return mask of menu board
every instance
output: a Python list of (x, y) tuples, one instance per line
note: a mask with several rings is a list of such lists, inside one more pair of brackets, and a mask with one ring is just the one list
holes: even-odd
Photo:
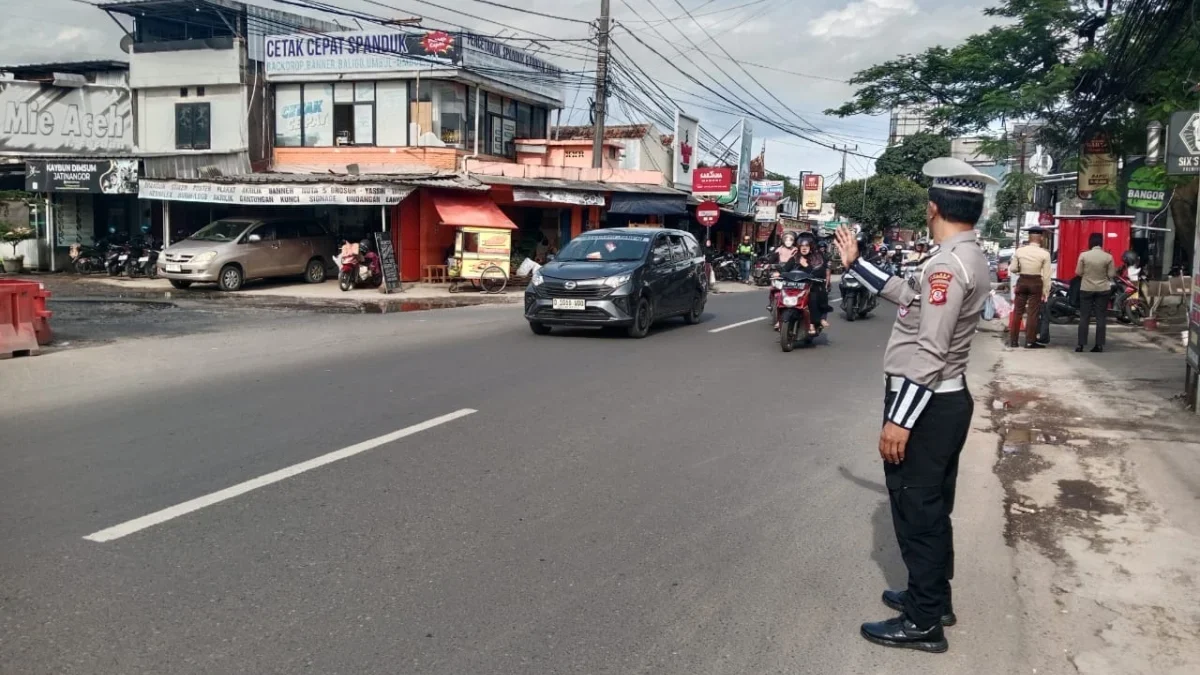
[(397, 261), (391, 239), (387, 233), (376, 233), (375, 237), (385, 284), (384, 293), (390, 293), (399, 289), (401, 285)]

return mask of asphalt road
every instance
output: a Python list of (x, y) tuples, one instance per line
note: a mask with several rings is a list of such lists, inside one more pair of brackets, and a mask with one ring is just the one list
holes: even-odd
[[(892, 312), (849, 325), (841, 321), (814, 347), (784, 355), (766, 320), (712, 332), (762, 315), (765, 292), (711, 297), (704, 323), (693, 328), (672, 322), (640, 342), (579, 331), (534, 337), (514, 307), (485, 307), (394, 315), (275, 315), (230, 329), (104, 345), (0, 363), (0, 379), (13, 385), (0, 416), (0, 543), (0, 672), (17, 674), (252, 673), (388, 674), (627, 673), (884, 673), (960, 662), (872, 647), (858, 637), (858, 623), (888, 616), (877, 592), (902, 580), (875, 451), (881, 390), (878, 367)], [(458, 420), (412, 429), (457, 411)]]

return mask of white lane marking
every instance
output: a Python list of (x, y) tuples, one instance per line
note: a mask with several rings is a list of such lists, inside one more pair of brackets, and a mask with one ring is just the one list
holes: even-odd
[(717, 333), (753, 323), (760, 321), (767, 317), (758, 317), (755, 318), (728, 325), (718, 328), (709, 330), (710, 333)]
[(311, 470), (367, 451), (421, 432), (476, 413), (476, 410), (464, 408), (454, 412), (444, 415), (299, 463), (232, 486), (105, 529), (83, 537), (94, 542), (108, 542), (238, 496)]

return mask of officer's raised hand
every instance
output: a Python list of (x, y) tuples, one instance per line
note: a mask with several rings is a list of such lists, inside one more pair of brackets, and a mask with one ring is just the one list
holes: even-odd
[(838, 226), (836, 233), (836, 244), (840, 252), (843, 267), (847, 269), (859, 258), (859, 251), (856, 236), (853, 230), (847, 226)]

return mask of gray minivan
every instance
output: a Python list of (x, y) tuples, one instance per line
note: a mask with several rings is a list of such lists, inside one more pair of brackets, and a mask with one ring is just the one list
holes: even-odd
[(334, 263), (335, 239), (318, 223), (300, 218), (224, 218), (211, 223), (187, 238), (166, 248), (158, 258), (158, 275), (168, 279), (175, 288), (186, 289), (194, 283), (216, 283), (222, 291), (238, 291), (246, 280), (301, 275), (308, 283), (319, 283), (325, 280), (327, 267)]

